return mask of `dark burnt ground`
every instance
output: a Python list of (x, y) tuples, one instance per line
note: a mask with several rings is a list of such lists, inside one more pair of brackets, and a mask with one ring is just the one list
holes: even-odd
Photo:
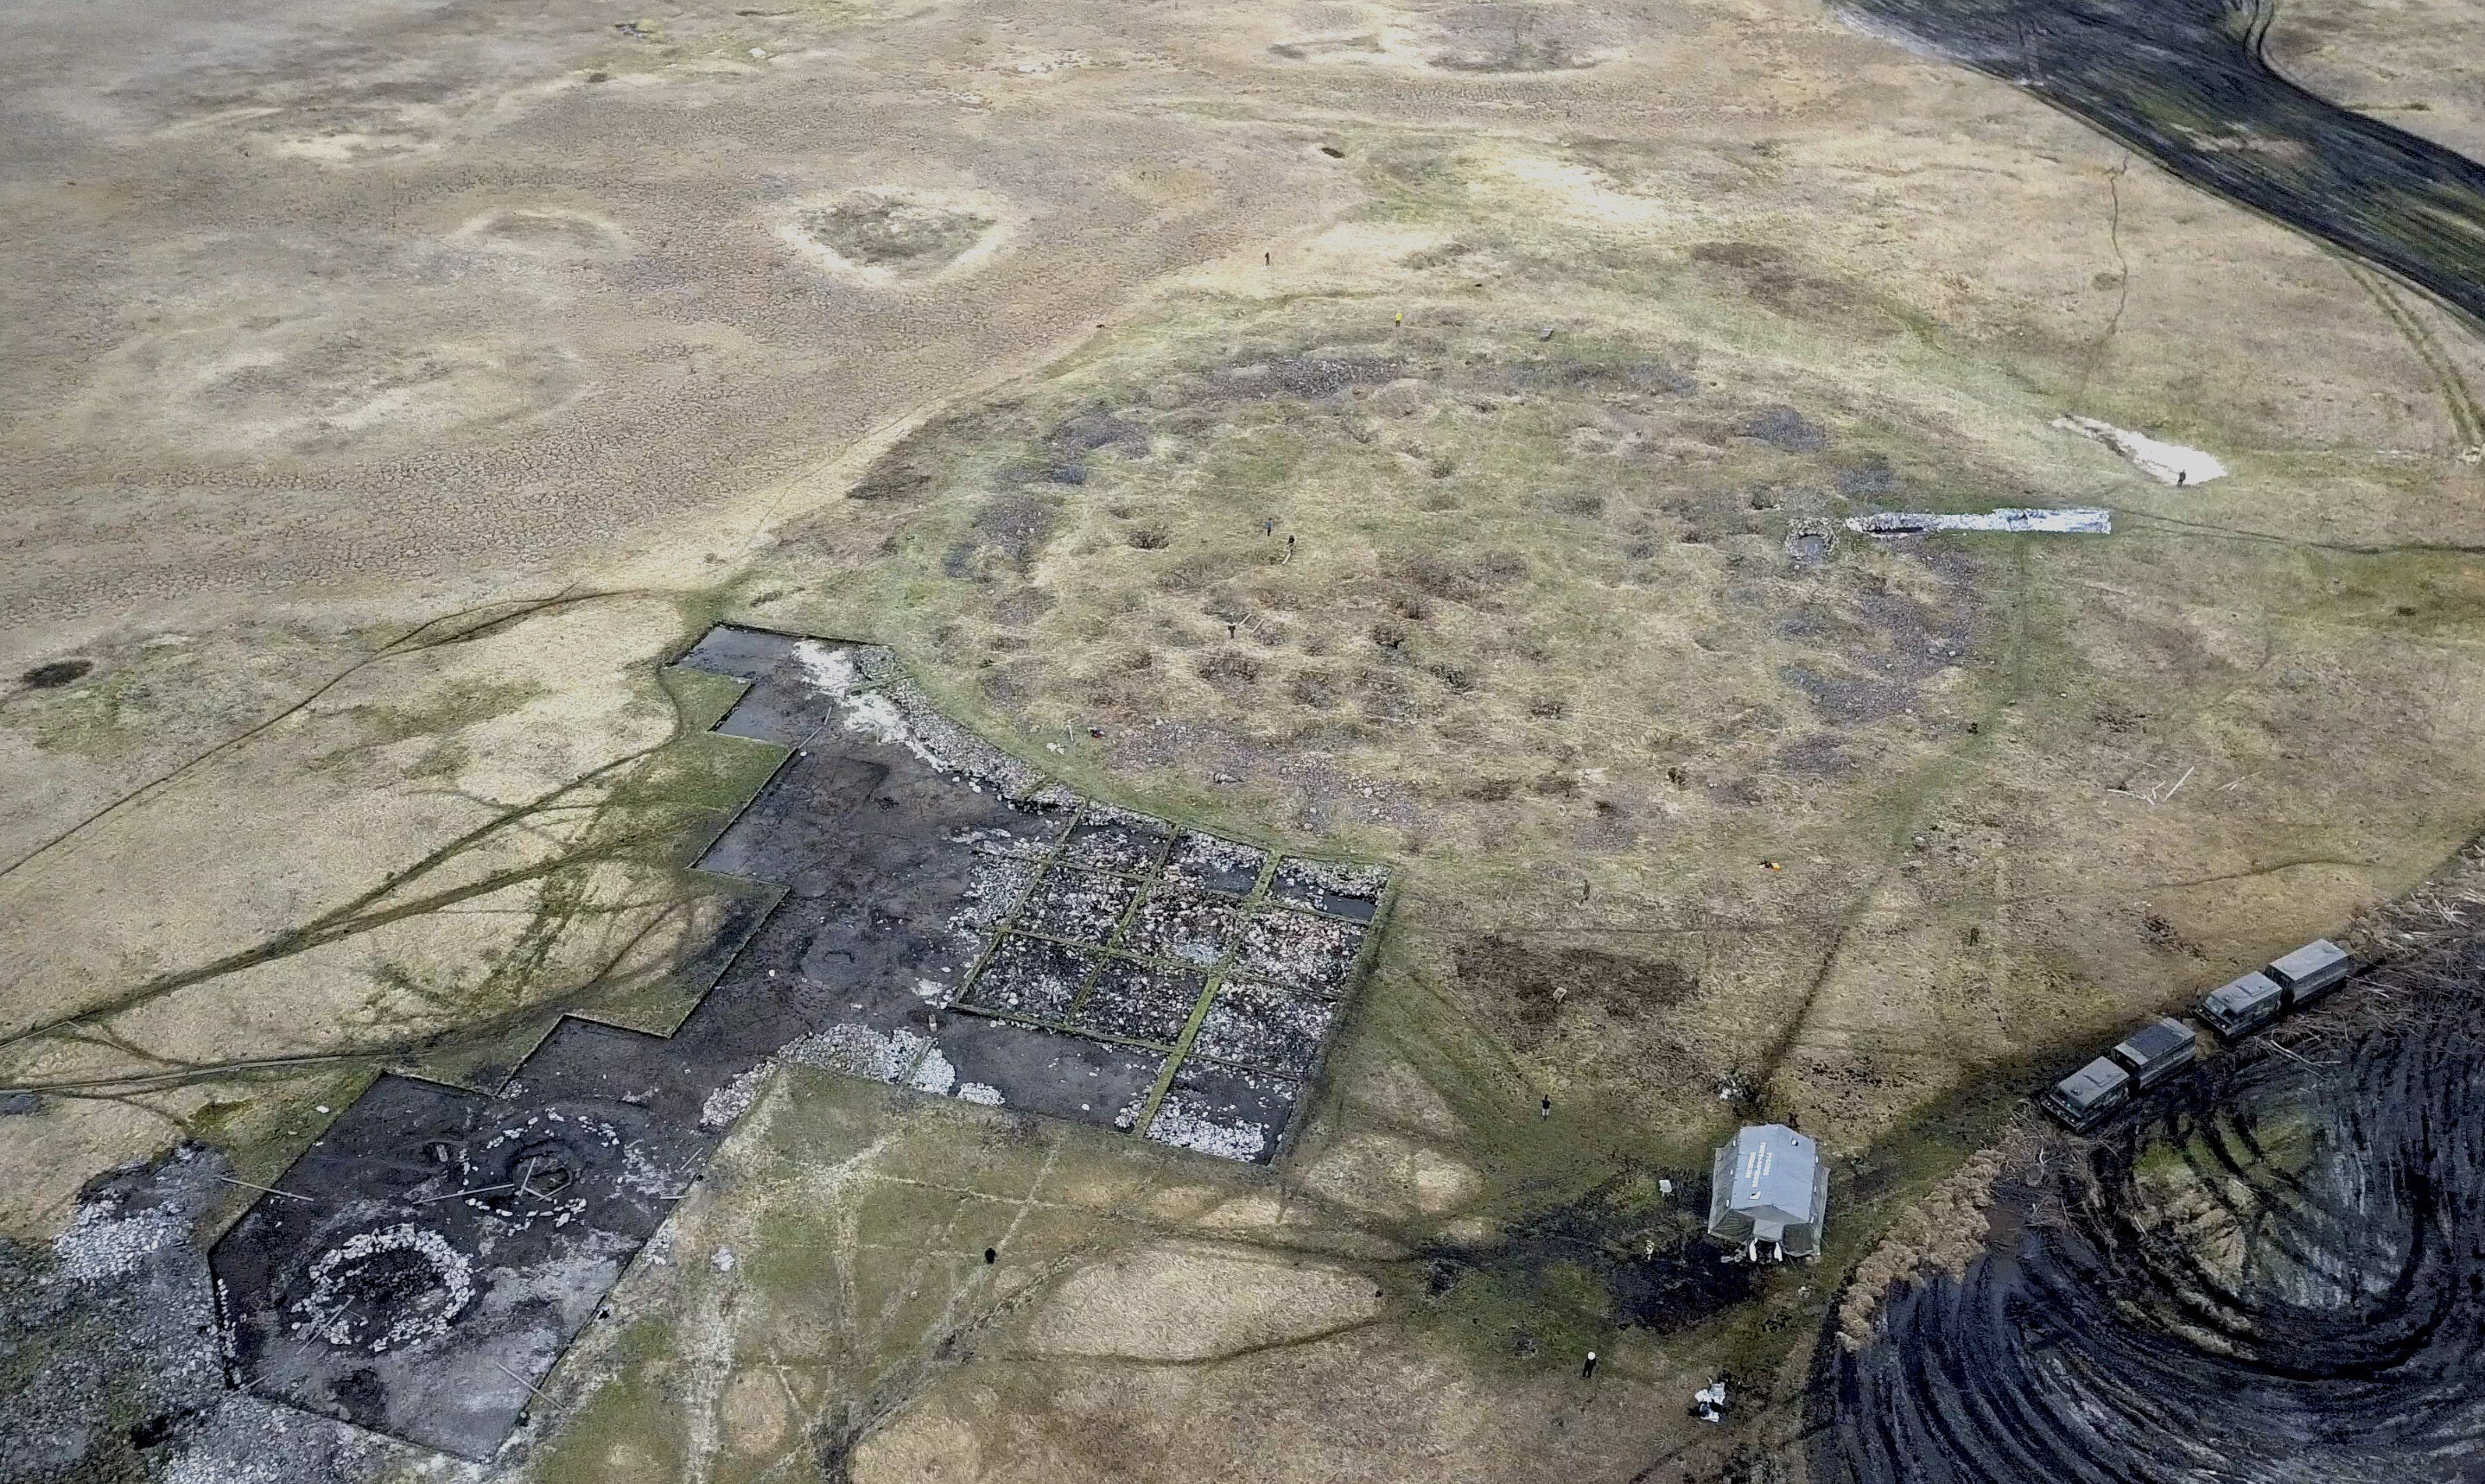
[(1689, 1329), (1752, 1298), (1762, 1276), (1753, 1265), (1726, 1261), (1727, 1250), (1707, 1238), (1702, 1226), (1709, 1196), (1706, 1172), (1668, 1172), (1673, 1193), (1663, 1194), (1653, 1170), (1620, 1175), (1579, 1197), (1511, 1222), (1486, 1244), (1436, 1243), (1422, 1253), (1428, 1267), (1428, 1300), (1445, 1312), (1460, 1311), (1496, 1328), (1486, 1339), (1522, 1359), (1547, 1350), (1567, 1354), (1595, 1345), (1598, 1335), (1615, 1328), (1639, 1328), (1662, 1335)]
[(702, 960), (713, 985), (668, 1037), (565, 1017), (501, 1085), (478, 1091), (398, 1075), (383, 1076), (216, 1242), (211, 1258), (232, 1378), (264, 1396), (468, 1458), (492, 1458), (522, 1421), (539, 1384), (685, 1194), (772, 1066), (789, 1062), (1092, 1124), (1229, 1159), (1270, 1161), (1283, 1145), (1369, 945), (1389, 879), (1384, 870), (1295, 859), (1078, 797), (940, 716), (888, 651), (721, 626), (682, 662), (751, 684), (715, 730), (781, 751), (782, 765), (699, 860), (733, 882), (741, 910)]
[(2021, 87), (2152, 158), (2178, 178), (2253, 208), (2415, 283), (2474, 318), (2485, 318), (2485, 168), (2437, 145), (2335, 106), (2284, 79), (2264, 59), (2263, 42), (2274, 0), (1848, 0), (1848, 7), (1879, 27), (1894, 27), (1951, 59)]
[(1824, 1341), (1811, 1405), (1815, 1474), (1825, 1480), (2466, 1480), (2485, 1470), (2485, 1128), (2471, 1093), (2485, 1061), (2485, 951), (2467, 945), (2374, 977), (2389, 1000), (2352, 988), (2289, 1029), (2288, 1051), (2256, 1042), (2216, 1059), (2090, 1142), (2060, 1140), (2041, 1164), (2003, 1182), (1988, 1250), (1959, 1277), (1898, 1287), (1883, 1304), (1873, 1340), (1856, 1353)]

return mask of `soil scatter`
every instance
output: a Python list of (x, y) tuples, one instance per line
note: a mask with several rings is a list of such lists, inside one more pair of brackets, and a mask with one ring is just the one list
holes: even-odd
[(2286, 1050), (2255, 1042), (2220, 1057), (2064, 1159), (2062, 1146), (2001, 1181), (1987, 1249), (1963, 1271), (1894, 1288), (1861, 1350), (1825, 1340), (1812, 1394), (1815, 1475), (1824, 1480), (2387, 1480), (2478, 1478), (2485, 1455), (2485, 1123), (2474, 1118), (2471, 1088), (2485, 1061), (2485, 952), (2465, 946), (2420, 974), (2391, 972), (2390, 1001), (2351, 993), (2290, 1032)]
[(1593, 1006), (1621, 1020), (1649, 1021), (1696, 995), (1701, 985), (1695, 972), (1673, 961), (1634, 958), (1578, 946), (1541, 946), (1488, 933), (1457, 946), (1452, 961), (1461, 982), (1506, 999), (1515, 1016), (1519, 1044), (1530, 1047), (1541, 1042), (1567, 1005)]
[(2263, 51), (2275, 0), (1848, 0), (1845, 8), (1871, 30), (1898, 32), (1953, 61), (2015, 84), (2148, 156), (2180, 179), (2252, 207), (2417, 283), (2473, 318), (2485, 318), (2485, 168), (2443, 147), (2335, 106), (2290, 82), (2271, 67)]

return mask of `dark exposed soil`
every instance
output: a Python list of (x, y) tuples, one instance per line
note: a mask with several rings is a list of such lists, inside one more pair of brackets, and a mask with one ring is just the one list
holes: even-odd
[(1524, 556), (1515, 552), (1495, 551), (1483, 553), (1471, 561), (1460, 561), (1428, 552), (1399, 553), (1386, 561), (1387, 576), (1432, 598), (1486, 607), (1493, 593), (1524, 579), (1529, 571)]
[(1051, 503), (1018, 489), (993, 494), (973, 517), (969, 535), (949, 553), (943, 568), (951, 577), (971, 578), (984, 572), (983, 559), (989, 555), (1006, 562), (1009, 569), (1024, 577), (1032, 567), (1034, 558), (1051, 533), (1055, 513)]
[(1299, 61), (1339, 54), (1379, 54), (1384, 49), (1378, 35), (1367, 34), (1344, 39), (1324, 39), (1275, 43), (1269, 48), (1271, 54), (1289, 60)]
[(1324, 354), (1317, 351), (1303, 354), (1278, 355), (1214, 367), (1207, 373), (1208, 390), (1212, 398), (1255, 399), (1280, 397), (1313, 401), (1336, 397), (1355, 387), (1380, 385), (1406, 373), (1403, 361), (1357, 353)]
[(1635, 958), (1585, 947), (1539, 947), (1494, 933), (1461, 943), (1454, 952), (1454, 964), (1462, 983), (1510, 1003), (1528, 1040), (1543, 1037), (1566, 1005), (1593, 1006), (1620, 1018), (1640, 1019), (1683, 1002), (1699, 991), (1698, 974), (1673, 961)]
[(1444, 44), (1428, 59), (1434, 67), (1453, 72), (1523, 73), (1584, 69), (1598, 65), (1611, 39), (1600, 19), (1585, 7), (1516, 4), (1471, 4), (1436, 13)]
[(2089, 1143), (2069, 1141), (2002, 1183), (1988, 1250), (1964, 1274), (1894, 1289), (1871, 1344), (1852, 1354), (1826, 1340), (1812, 1400), (1815, 1475), (1825, 1480), (2378, 1480), (2474, 1478), (2485, 1465), (2485, 1126), (2474, 1117), (2471, 1088), (2485, 1060), (2485, 953), (2464, 947), (2423, 970), (2392, 970), (2389, 1002), (2352, 990), (2289, 1031), (2293, 1055), (2253, 1043), (2218, 1059)]
[(1770, 244), (1734, 241), (1695, 244), (1688, 255), (1694, 262), (1726, 270), (1753, 301), (1777, 313), (1813, 318), (1851, 317), (1870, 312), (1869, 300), (1853, 285), (1812, 269), (1788, 251)]
[(1046, 437), (1047, 444), (1054, 448), (1074, 455), (1112, 448), (1136, 456), (1144, 456), (1152, 448), (1152, 439), (1146, 427), (1100, 409), (1081, 413), (1065, 419)]
[(1740, 430), (1743, 436), (1762, 442), (1788, 452), (1804, 453), (1818, 452), (1827, 446), (1828, 440), (1826, 432), (1790, 406), (1778, 405), (1763, 409), (1744, 424)]
[(1545, 1209), (1507, 1227), (1490, 1246), (1442, 1244), (1428, 1250), (1431, 1290), (1436, 1298), (1476, 1280), (1522, 1294), (1556, 1267), (1585, 1271), (1603, 1291), (1613, 1323), (1665, 1334), (1688, 1328), (1745, 1301), (1754, 1291), (1756, 1268), (1725, 1260), (1726, 1250), (1704, 1235), (1701, 1219), (1707, 1208), (1708, 1180), (1704, 1172), (1673, 1172), (1673, 1195), (1660, 1196), (1654, 1173), (1618, 1177), (1576, 1200)]
[(919, 274), (939, 268), (960, 256), (997, 224), (994, 219), (971, 211), (929, 205), (872, 193), (860, 193), (833, 206), (810, 210), (801, 217), (801, 227), (810, 237), (851, 261), (888, 269), (903, 274)]
[(93, 671), (93, 661), (81, 659), (71, 659), (45, 662), (30, 668), (20, 676), (21, 683), (32, 688), (57, 688), (69, 685)]

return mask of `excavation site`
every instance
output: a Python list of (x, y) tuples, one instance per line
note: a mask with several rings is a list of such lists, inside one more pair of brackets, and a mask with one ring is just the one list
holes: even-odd
[(1080, 798), (941, 719), (887, 651), (720, 626), (680, 660), (682, 667), (751, 683), (717, 730), (792, 754), (700, 859), (699, 868), (781, 888), (773, 908), (730, 927), (724, 973), (678, 1026), (663, 1037), (566, 1016), (498, 1083), (473, 1090), (392, 1075), (376, 1080), (215, 1245), (210, 1261), (236, 1378), (259, 1393), (455, 1455), (489, 1459), (526, 1411), (536, 1385), (690, 1186), (772, 1064), (785, 1060), (979, 1104), (1092, 1123), (1228, 1160), (1272, 1159), (1331, 1028), (1387, 883), (1385, 870), (1291, 858)]
[(24, 0), (0, 54), (0, 1484), (2268, 1484), (2485, 1478), (2485, 9), (2471, 0), (1088, 0), (511, 8), (469, 0)]

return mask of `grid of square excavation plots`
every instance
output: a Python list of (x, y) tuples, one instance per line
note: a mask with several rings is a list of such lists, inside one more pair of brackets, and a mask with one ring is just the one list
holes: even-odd
[(1270, 1158), (1336, 1023), (1388, 878), (1382, 868), (1291, 858), (1204, 833), (1175, 830), (1160, 820), (1089, 803), (1042, 856), (1012, 911), (991, 927), (974, 971), (953, 1007), (964, 1012), (1161, 1053), (1165, 1061), (1149, 1104), (1136, 1112), (1152, 1139), (1235, 1159)]

